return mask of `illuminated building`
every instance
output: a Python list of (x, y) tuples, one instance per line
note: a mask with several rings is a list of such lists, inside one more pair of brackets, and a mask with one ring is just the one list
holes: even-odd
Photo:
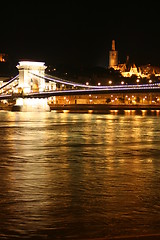
[(149, 64), (142, 66), (137, 67), (135, 63), (130, 64), (129, 57), (128, 55), (125, 63), (118, 63), (118, 51), (115, 50), (115, 40), (112, 40), (112, 49), (113, 50), (109, 51), (109, 68), (113, 68), (115, 70), (121, 71), (120, 72), (123, 77), (132, 77), (133, 74), (139, 78), (150, 78), (151, 75), (154, 75), (158, 77), (160, 76), (160, 67), (156, 66), (157, 67), (152, 66)]
[(109, 68), (113, 68), (117, 66), (118, 64), (118, 51), (115, 50), (115, 40), (112, 40), (112, 49), (113, 50), (109, 51)]
[(0, 53), (0, 62), (6, 62), (7, 55), (4, 53)]

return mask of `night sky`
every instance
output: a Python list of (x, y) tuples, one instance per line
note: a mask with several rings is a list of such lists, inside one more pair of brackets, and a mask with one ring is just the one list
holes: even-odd
[(127, 54), (131, 61), (138, 65), (148, 64), (159, 65), (160, 61), (160, 31), (159, 27), (160, 19), (158, 11), (158, 4), (145, 2), (145, 6), (140, 2), (130, 1), (130, 3), (122, 3), (117, 5), (116, 1), (109, 2), (105, 1), (71, 1), (39, 1), (38, 5), (31, 2), (9, 3), (5, 6), (1, 7), (1, 16), (0, 27), (1, 31), (0, 44), (0, 52), (6, 52), (15, 64), (18, 60), (26, 59), (36, 61), (43, 61), (48, 65), (53, 64), (65, 64), (81, 66), (89, 65), (94, 66), (100, 66), (104, 67), (108, 66), (109, 50), (111, 50), (111, 44), (113, 38), (116, 42), (116, 49), (118, 50), (119, 60), (120, 63), (126, 62)]

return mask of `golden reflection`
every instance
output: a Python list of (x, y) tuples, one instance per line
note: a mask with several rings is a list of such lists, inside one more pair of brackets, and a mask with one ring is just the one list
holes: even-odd
[(124, 111), (126, 115), (130, 115), (131, 111), (132, 110), (124, 110)]
[(142, 114), (142, 116), (146, 115), (147, 114), (147, 110), (141, 110)]
[[(101, 203), (97, 213), (102, 215), (104, 222), (110, 221), (113, 225), (113, 216), (116, 211), (116, 219), (126, 221), (126, 216), (138, 222), (139, 217), (139, 213), (153, 212), (152, 207), (157, 192), (157, 166), (158, 154), (155, 158), (155, 153), (151, 149), (158, 149), (158, 145), (155, 139), (158, 135), (159, 125), (158, 118), (137, 116), (114, 115), (88, 114), (38, 113), (14, 113), (3, 113), (2, 126), (9, 126), (5, 135), (5, 148), (6, 152), (10, 151), (8, 158), (4, 165), (5, 169), (1, 176), (5, 186), (2, 192), (2, 201), (7, 199), (9, 204), (2, 204), (1, 210), (6, 211), (7, 219), (13, 224), (12, 228), (28, 231), (33, 234), (40, 230), (50, 231), (60, 229), (63, 224), (76, 226), (75, 222), (79, 225), (79, 222), (87, 216), (86, 221), (90, 222), (94, 211), (97, 207), (97, 202)], [(145, 219), (149, 216), (145, 215), (141, 217)], [(78, 211), (81, 215), (76, 215)], [(77, 221), (73, 221), (79, 216)], [(7, 198), (3, 197), (6, 193)]]
[(93, 113), (93, 110), (88, 110), (88, 113), (91, 113), (89, 114)]
[(69, 113), (71, 111), (67, 110), (63, 110), (63, 113)]
[(120, 110), (110, 110), (110, 113), (117, 115), (119, 111)]
[[(52, 189), (48, 188), (50, 187), (52, 182), (56, 182), (58, 177), (54, 168), (55, 165), (50, 166), (50, 161), (47, 161), (47, 156), (48, 152), (47, 144), (50, 140), (50, 133), (47, 127), (46, 122), (48, 118), (48, 114), (40, 113), (38, 115), (38, 119), (36, 113), (19, 113), (7, 112), (5, 118), (7, 121), (7, 126), (9, 127), (5, 136), (5, 140), (6, 144), (5, 148), (9, 154), (9, 159), (7, 163), (8, 165), (6, 169), (5, 179), (7, 180), (7, 195), (9, 200), (14, 203), (10, 207), (11, 211), (16, 214), (13, 218), (29, 220), (26, 225), (27, 228), (29, 223), (31, 232), (32, 231), (40, 228), (39, 224), (45, 225), (46, 221), (41, 212), (51, 211), (49, 210), (50, 206), (49, 204), (52, 194)], [(36, 221), (38, 216), (42, 216), (40, 221)], [(47, 222), (49, 223), (50, 219), (48, 218)]]
[(131, 115), (134, 115), (135, 114), (135, 110), (131, 110)]
[(124, 110), (125, 114), (128, 115), (135, 115), (136, 110)]

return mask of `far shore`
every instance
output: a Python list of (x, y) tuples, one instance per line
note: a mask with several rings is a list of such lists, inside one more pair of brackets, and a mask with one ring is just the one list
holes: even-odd
[(71, 104), (67, 105), (50, 105), (50, 110), (53, 111), (61, 112), (66, 111), (78, 113), (83, 112), (103, 113), (109, 113), (112, 111), (118, 111), (121, 113), (123, 113), (125, 111), (135, 110), (136, 112), (145, 110), (147, 111), (160, 110), (160, 105), (124, 105), (120, 105), (102, 104)]
[[(157, 104), (152, 105), (148, 104), (149, 105), (133, 104), (123, 104), (119, 105), (107, 104), (72, 104), (64, 105), (56, 104), (58, 105), (53, 104), (48, 106), (50, 106), (50, 111), (54, 111), (61, 112), (65, 111), (65, 110), (69, 112), (90, 112), (101, 113), (105, 113), (110, 112), (116, 110), (120, 112), (122, 112), (128, 110), (128, 111), (133, 110), (137, 111), (148, 110), (146, 111), (160, 110), (160, 104), (155, 105)], [(7, 111), (12, 111), (14, 106), (15, 105), (9, 106), (11, 105), (2, 104), (4, 105), (0, 105), (0, 110)], [(19, 111), (18, 109), (17, 107), (17, 111)]]

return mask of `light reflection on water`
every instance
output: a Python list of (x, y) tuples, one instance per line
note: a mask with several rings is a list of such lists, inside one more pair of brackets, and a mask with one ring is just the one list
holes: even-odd
[(159, 190), (160, 174), (160, 130), (159, 117), (155, 112), (150, 115), (144, 114), (127, 113), (123, 114), (91, 114), (57, 113), (53, 112), (41, 113), (0, 112), (0, 220), (0, 239), (20, 239), (24, 238), (45, 239), (90, 239), (106, 237), (148, 234), (159, 234), (160, 224), (160, 194)]

